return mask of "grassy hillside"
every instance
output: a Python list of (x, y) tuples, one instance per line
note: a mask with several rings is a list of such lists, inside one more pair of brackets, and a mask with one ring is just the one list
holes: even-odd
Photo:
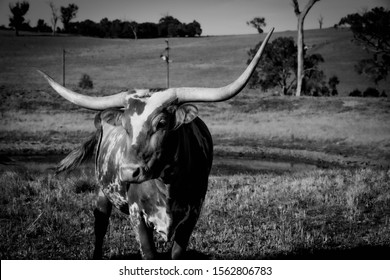
[[(69, 85), (76, 85), (83, 73), (89, 74), (92, 78), (97, 92), (110, 92), (124, 88), (139, 88), (162, 87), (166, 86), (166, 65), (159, 57), (166, 46), (164, 39), (137, 40), (105, 39), (78, 37), (65, 37), (33, 36), (13, 37), (8, 31), (1, 31), (0, 36), (0, 62), (2, 66), (0, 70), (0, 86), (13, 87), (21, 89), (35, 89), (45, 87), (45, 82), (34, 70), (38, 68), (48, 72), (60, 82), (62, 78), (62, 48), (66, 49), (66, 80)], [(242, 35), (238, 36), (225, 36), (194, 38), (170, 38), (171, 56), (174, 61), (171, 65), (171, 86), (221, 86), (235, 79), (245, 67), (248, 50), (256, 45), (266, 35)], [(345, 95), (355, 88), (363, 89), (373, 85), (365, 78), (355, 73), (353, 66), (356, 62), (367, 55), (362, 49), (351, 42), (352, 34), (347, 30), (324, 29), (306, 31), (306, 43), (309, 47), (309, 53), (321, 53), (325, 60), (323, 68), (327, 76), (336, 75), (340, 78), (339, 93)], [(281, 36), (296, 36), (296, 32), (275, 32), (272, 39)], [(381, 84), (381, 89), (385, 89), (389, 92), (390, 82)]]

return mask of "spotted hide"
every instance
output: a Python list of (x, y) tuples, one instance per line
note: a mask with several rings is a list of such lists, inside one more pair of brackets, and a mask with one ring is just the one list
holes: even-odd
[[(94, 257), (101, 258), (101, 244), (108, 224), (108, 220), (112, 204), (124, 213), (129, 214), (140, 248), (143, 258), (154, 258), (156, 253), (153, 242), (153, 229), (165, 239), (174, 241), (172, 251), (172, 258), (178, 258), (182, 256), (200, 213), (201, 208), (207, 189), (208, 177), (212, 162), (212, 141), (211, 136), (205, 124), (197, 117), (189, 123), (182, 123), (185, 116), (181, 116), (174, 107), (168, 107), (168, 111), (164, 108), (151, 112), (156, 116), (146, 117), (150, 122), (146, 121), (143, 126), (152, 125), (155, 118), (163, 118), (175, 123), (158, 124), (162, 121), (156, 121), (153, 128), (135, 128), (128, 122), (134, 114), (140, 117), (140, 109), (120, 111), (108, 110), (98, 115), (96, 122), (100, 137), (96, 159), (96, 174), (100, 189), (95, 215), (96, 219), (96, 245)], [(141, 183), (129, 183), (133, 178), (133, 168), (127, 166), (150, 159), (155, 160), (139, 172), (138, 176), (147, 179)], [(156, 139), (156, 134), (166, 134), (164, 139)], [(156, 132), (153, 134), (139, 132), (151, 129)], [(152, 145), (159, 144), (157, 154), (151, 153), (156, 148)], [(145, 105), (139, 102), (140, 107)], [(191, 110), (196, 109), (191, 105)]]

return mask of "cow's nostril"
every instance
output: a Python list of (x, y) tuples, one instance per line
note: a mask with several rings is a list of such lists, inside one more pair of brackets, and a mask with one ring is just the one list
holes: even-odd
[(133, 173), (133, 178), (135, 178), (139, 176), (141, 171), (140, 172), (140, 168), (136, 168), (134, 172)]
[(143, 176), (143, 168), (137, 165), (138, 166), (130, 165), (125, 165), (120, 168), (120, 172), (119, 177), (120, 175), (120, 180), (124, 182), (135, 182), (142, 179), (141, 177)]

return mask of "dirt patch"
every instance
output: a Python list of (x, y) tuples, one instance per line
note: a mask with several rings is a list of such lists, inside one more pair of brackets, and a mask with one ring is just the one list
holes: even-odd
[(361, 102), (359, 102), (355, 100), (347, 100), (343, 102), (343, 106), (348, 107), (355, 107), (361, 104), (359, 103)]
[(289, 162), (297, 164), (308, 164), (322, 168), (341, 167), (339, 168), (362, 167), (372, 167), (389, 168), (390, 166), (389, 161), (384, 159), (368, 159), (367, 157), (359, 156), (343, 155), (331, 154), (323, 152), (303, 150), (286, 149), (265, 147), (237, 146), (227, 146), (219, 145), (214, 147), (215, 154), (220, 157), (246, 158), (253, 159), (258, 159), (280, 161)]

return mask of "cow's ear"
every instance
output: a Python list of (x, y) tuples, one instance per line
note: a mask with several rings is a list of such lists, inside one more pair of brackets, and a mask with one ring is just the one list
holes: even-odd
[(176, 110), (176, 114), (175, 115), (176, 117), (174, 129), (176, 129), (182, 125), (182, 124), (186, 124), (192, 122), (198, 115), (198, 109), (195, 105), (189, 104), (182, 104), (184, 105), (180, 105)]
[(122, 119), (123, 111), (114, 109), (107, 109), (107, 110), (100, 112), (95, 116), (95, 120), (94, 123), (96, 128), (99, 129), (100, 129), (102, 125), (101, 122), (103, 121), (109, 124), (114, 126), (118, 126), (122, 124)]

